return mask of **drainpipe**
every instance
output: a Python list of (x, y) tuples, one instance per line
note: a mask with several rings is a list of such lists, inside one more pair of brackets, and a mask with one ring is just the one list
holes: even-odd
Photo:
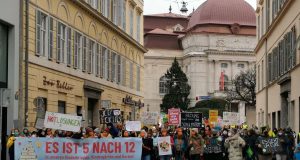
[[(269, 88), (268, 83), (268, 79), (271, 78), (267, 76), (264, 77), (268, 77), (266, 80), (266, 93), (265, 91), (266, 97), (266, 108), (265, 106), (266, 112), (265, 110), (266, 114), (265, 112), (266, 124), (267, 126), (268, 122), (268, 86)], [(268, 67), (268, 58), (267, 43), (267, 39), (266, 37), (265, 44), (265, 54), (266, 52), (265, 57), (265, 61), (266, 75), (268, 75), (267, 72), (269, 68)]]
[(29, 37), (29, 0), (26, 0), (25, 9), (26, 13), (25, 22), (26, 20), (25, 27), (25, 88), (24, 86), (25, 92), (25, 97), (24, 114), (24, 127), (28, 127), (27, 124), (28, 124), (27, 119), (28, 121), (28, 80), (29, 82), (28, 73), (28, 61), (29, 55), (28, 51), (29, 43), (28, 39)]
[[(22, 96), (24, 95), (23, 92), (23, 59), (24, 53), (23, 42), (24, 38), (23, 37), (24, 13), (23, 9), (24, 5), (24, 0), (19, 0), (20, 2), (20, 7), (19, 12), (20, 10), (19, 30), (19, 49), (21, 54), (19, 54), (19, 87), (18, 93), (20, 94), (18, 95), (19, 105), (18, 103), (20, 109), (18, 111), (18, 115), (22, 115), (22, 109), (24, 105), (23, 104), (24, 101), (23, 100), (24, 97)], [(20, 117), (18, 124), (19, 127), (22, 126), (21, 122), (22, 122), (21, 118)]]

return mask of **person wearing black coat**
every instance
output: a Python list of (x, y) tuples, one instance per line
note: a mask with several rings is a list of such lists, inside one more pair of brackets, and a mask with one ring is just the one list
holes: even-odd
[(153, 139), (151, 137), (152, 135), (147, 136), (147, 132), (144, 130), (142, 130), (140, 134), (140, 136), (142, 139), (143, 144), (142, 145), (142, 155), (141, 160), (151, 160), (151, 154), (153, 150)]

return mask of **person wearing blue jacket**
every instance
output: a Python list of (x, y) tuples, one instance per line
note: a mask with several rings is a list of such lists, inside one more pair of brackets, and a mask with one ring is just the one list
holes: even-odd
[(177, 128), (177, 133), (174, 137), (174, 141), (175, 153), (175, 160), (183, 160), (184, 158), (185, 153), (188, 147), (187, 142), (188, 144), (186, 137), (184, 136), (182, 128)]
[(107, 126), (109, 129), (110, 135), (111, 133), (112, 138), (118, 137), (119, 133), (118, 129), (111, 123), (108, 123)]

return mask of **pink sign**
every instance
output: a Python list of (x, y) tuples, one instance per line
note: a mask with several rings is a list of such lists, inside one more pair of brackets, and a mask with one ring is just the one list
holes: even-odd
[(180, 123), (180, 109), (179, 109), (171, 108), (173, 109), (168, 109), (168, 119), (169, 125), (179, 125)]

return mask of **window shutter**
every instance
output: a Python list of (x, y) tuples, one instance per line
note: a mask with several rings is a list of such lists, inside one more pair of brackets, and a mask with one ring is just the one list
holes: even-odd
[(36, 11), (36, 53), (34, 53), (38, 56), (42, 55), (41, 54), (41, 12), (37, 10)]
[(62, 34), (61, 36), (62, 33), (61, 28), (62, 27), (60, 23), (58, 21), (57, 26), (57, 54), (56, 58), (58, 63), (60, 63), (62, 59), (60, 58), (62, 58), (61, 54), (62, 54), (61, 38)]
[(72, 48), (71, 48), (72, 46), (71, 41), (72, 37), (72, 33), (71, 28), (68, 27), (67, 30), (67, 65), (70, 66), (71, 66), (72, 62), (72, 51), (71, 53)]
[(86, 70), (86, 62), (87, 54), (86, 56), (87, 50), (86, 45), (87, 47), (86, 37), (83, 37), (83, 47), (82, 62), (82, 71), (85, 72)]
[(74, 30), (74, 41), (73, 39), (74, 43), (74, 61), (73, 65), (74, 63), (74, 68), (77, 69), (78, 67), (78, 46), (79, 48), (78, 44), (79, 46), (78, 41), (78, 36), (79, 38), (78, 32), (77, 34)]
[(48, 49), (48, 59), (50, 59), (50, 61), (53, 57), (53, 34), (54, 30), (53, 27), (54, 29), (53, 22), (53, 18), (51, 17), (49, 17), (49, 27), (48, 34), (49, 32), (48, 41), (49, 41), (48, 44), (49, 44)]
[(121, 71), (122, 73), (121, 68), (122, 67), (121, 60), (121, 56), (119, 55), (117, 55), (117, 66), (118, 64), (117, 69), (117, 83), (120, 84), (121, 84)]
[(123, 56), (122, 58), (122, 66), (121, 69), (122, 67), (121, 75), (122, 73), (121, 79), (123, 87), (124, 86), (126, 86), (126, 60)]
[(107, 49), (107, 80), (110, 81), (111, 79), (111, 54), (110, 50)]

